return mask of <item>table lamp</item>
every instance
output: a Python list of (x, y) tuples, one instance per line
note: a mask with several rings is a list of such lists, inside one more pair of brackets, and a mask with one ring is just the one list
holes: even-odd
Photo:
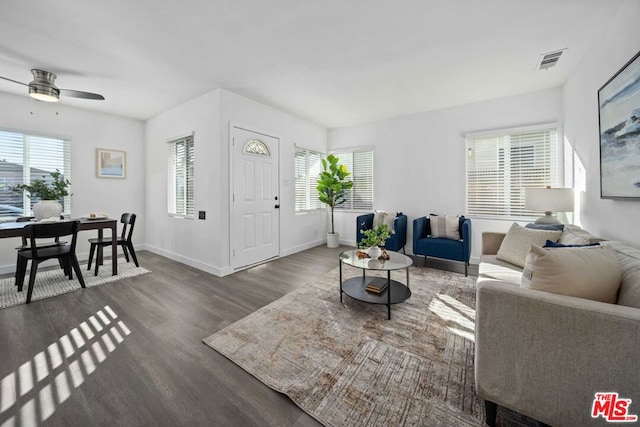
[(552, 212), (569, 212), (574, 210), (574, 189), (570, 188), (553, 188), (547, 187), (545, 188), (525, 188), (525, 207), (530, 210), (537, 211), (544, 211), (545, 215), (539, 218), (534, 222), (537, 224), (562, 224), (556, 217), (552, 216)]

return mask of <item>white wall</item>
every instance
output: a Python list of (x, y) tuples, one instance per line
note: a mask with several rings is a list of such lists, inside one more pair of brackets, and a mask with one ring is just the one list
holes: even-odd
[[(294, 211), (294, 144), (322, 151), (326, 150), (326, 130), (273, 108), (223, 90), (216, 90), (161, 114), (148, 121), (146, 128), (146, 203), (148, 215), (147, 234), (147, 249), (219, 276), (231, 273), (230, 262), (229, 141), (230, 124), (240, 125), (246, 128), (271, 135), (280, 139), (280, 254), (284, 256), (322, 243), (326, 232), (324, 225), (325, 212), (296, 215)], [(194, 141), (196, 154), (195, 175), (196, 189), (194, 209), (207, 211), (206, 221), (169, 218), (166, 211), (167, 159), (166, 142), (195, 131)]]
[(565, 85), (563, 91), (566, 142), (572, 147), (578, 160), (584, 167), (584, 177), (576, 175), (576, 185), (582, 192), (579, 215), (583, 227), (602, 237), (640, 243), (640, 228), (635, 225), (640, 215), (640, 200), (622, 200), (600, 199), (598, 101), (596, 91), (640, 50), (640, 39), (638, 31), (638, 20), (640, 16), (640, 3), (636, 0), (627, 0), (614, 23), (601, 28), (598, 41), (577, 68)]
[[(332, 151), (340, 148), (368, 145), (374, 145), (374, 208), (383, 210), (404, 212), (408, 217), (407, 253), (412, 253), (412, 223), (415, 218), (431, 213), (450, 214), (465, 214), (465, 133), (544, 123), (562, 123), (562, 94), (560, 88), (551, 90), (504, 98), (447, 109), (406, 116), (364, 125), (337, 129), (329, 131), (329, 147)], [(472, 218), (472, 262), (477, 262), (480, 252), (480, 236), (483, 231), (506, 231), (513, 221), (490, 221)], [(344, 243), (355, 245), (355, 218), (359, 213), (336, 213), (336, 225)]]
[[(118, 219), (123, 212), (133, 212), (137, 214), (137, 220), (134, 236), (134, 245), (141, 247), (145, 240), (144, 169), (144, 124), (140, 121), (76, 108), (64, 105), (64, 103), (49, 104), (32, 100), (27, 96), (22, 96), (0, 93), (0, 128), (69, 139), (71, 143), (71, 211), (72, 217), (79, 217), (91, 212), (105, 212)], [(127, 151), (127, 179), (101, 179), (96, 177), (95, 164), (95, 148), (109, 148)], [(15, 268), (15, 247), (20, 243), (18, 238), (12, 239), (0, 239), (0, 274), (13, 272)], [(89, 247), (87, 241), (95, 232), (81, 232), (78, 242), (78, 256), (82, 259), (87, 258)]]
[[(147, 121), (145, 134), (146, 156), (146, 180), (145, 184), (146, 206), (148, 219), (146, 226), (146, 249), (220, 276), (220, 262), (222, 250), (220, 243), (222, 239), (220, 225), (223, 221), (220, 206), (222, 191), (221, 153), (219, 113), (219, 92), (215, 91), (201, 96), (163, 113)], [(206, 212), (206, 220), (174, 218), (167, 215), (167, 180), (168, 142), (191, 134), (194, 133), (195, 166), (195, 212), (202, 210)]]

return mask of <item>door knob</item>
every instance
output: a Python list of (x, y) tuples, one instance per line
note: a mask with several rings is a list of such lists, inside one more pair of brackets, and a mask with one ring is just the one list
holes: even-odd
[(280, 205), (278, 204), (277, 203), (274, 207), (275, 209), (279, 209)]

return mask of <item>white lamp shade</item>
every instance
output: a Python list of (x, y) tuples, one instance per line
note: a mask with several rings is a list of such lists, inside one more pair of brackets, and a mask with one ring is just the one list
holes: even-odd
[(571, 212), (574, 208), (574, 190), (571, 188), (525, 188), (525, 208), (535, 211), (554, 212)]

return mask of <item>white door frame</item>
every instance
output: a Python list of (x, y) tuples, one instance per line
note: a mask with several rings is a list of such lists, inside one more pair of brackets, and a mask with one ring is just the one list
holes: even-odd
[[(237, 128), (243, 130), (263, 135), (268, 137), (277, 139), (279, 147), (281, 138), (271, 133), (263, 131), (250, 127), (242, 125), (236, 122), (229, 121), (228, 136), (229, 162), (229, 254), (229, 266), (233, 272), (242, 270), (279, 258), (281, 254), (280, 240), (281, 234), (281, 216), (279, 212), (278, 217), (278, 234), (277, 238), (278, 254), (274, 257), (252, 264), (234, 268), (233, 263), (234, 258), (233, 254), (234, 248), (234, 223), (235, 219), (234, 204), (234, 167), (235, 163), (233, 141), (233, 128)], [(277, 203), (282, 207), (281, 203), (280, 188), (280, 148), (278, 151), (278, 166), (277, 170), (278, 192), (278, 199)]]

